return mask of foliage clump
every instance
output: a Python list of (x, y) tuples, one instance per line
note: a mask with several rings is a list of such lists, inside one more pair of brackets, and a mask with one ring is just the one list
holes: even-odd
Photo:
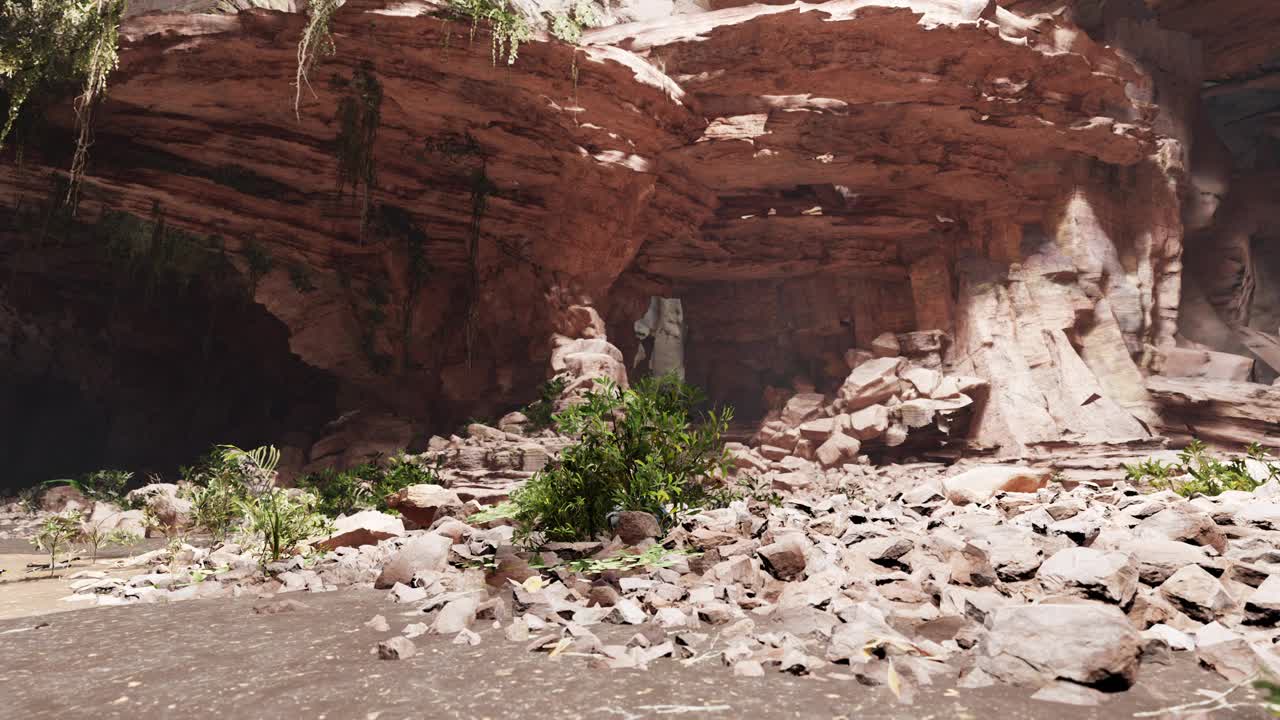
[(576, 0), (565, 12), (550, 15), (548, 19), (548, 29), (551, 35), (563, 41), (574, 44), (579, 43), (582, 37), (583, 30), (596, 24), (599, 20), (590, 0)]
[(248, 522), (248, 529), (257, 541), (260, 562), (264, 566), (292, 553), (301, 543), (311, 537), (330, 534), (331, 526), (329, 519), (316, 511), (316, 497), (310, 493), (271, 488), (261, 494), (248, 497), (240, 501), (241, 510)]
[(441, 14), (448, 19), (469, 20), (471, 24), (470, 38), (473, 43), (478, 27), (482, 21), (490, 23), (491, 41), (491, 62), (496, 66), (500, 57), (506, 65), (513, 65), (517, 59), (520, 44), (533, 38), (532, 30), (523, 16), (511, 6), (508, 0), (448, 0), (448, 4)]
[(360, 228), (362, 237), (368, 221), (370, 196), (375, 183), (376, 172), (374, 150), (379, 125), (383, 90), (370, 62), (365, 61), (354, 71), (348, 87), (348, 93), (340, 100), (337, 111), (339, 126), (337, 145), (339, 195), (349, 183), (353, 193), (362, 191), (361, 218)]
[[(1123, 465), (1128, 480), (1138, 484), (1147, 484), (1156, 489), (1173, 491), (1185, 497), (1196, 495), (1215, 496), (1230, 490), (1251, 492), (1269, 480), (1280, 477), (1280, 464), (1257, 443), (1249, 444), (1245, 455), (1222, 461), (1208, 454), (1205, 444), (1197, 439), (1192, 441), (1180, 452), (1176, 464), (1151, 458), (1131, 465)], [(1258, 469), (1267, 476), (1258, 479)], [(1249, 465), (1250, 461), (1256, 464), (1252, 473)]]
[(306, 475), (298, 481), (298, 486), (315, 494), (317, 498), (317, 509), (326, 516), (335, 517), (366, 509), (388, 511), (387, 497), (408, 486), (419, 484), (441, 484), (437, 468), (422, 465), (418, 460), (403, 453), (398, 453), (382, 462), (365, 463), (340, 471), (330, 468)]
[(562, 541), (590, 539), (609, 530), (609, 515), (619, 511), (645, 511), (669, 525), (692, 508), (723, 503), (725, 496), (713, 490), (712, 479), (727, 472), (728, 458), (720, 440), (732, 417), (732, 411), (710, 412), (697, 424), (690, 418), (694, 407), (703, 400), (699, 392), (673, 375), (644, 379), (628, 390), (604, 379), (577, 404), (554, 417), (560, 430), (577, 438), (551, 467), (544, 469), (513, 495), (519, 532), (524, 539)]
[(82, 88), (75, 101), (77, 139), (73, 154), (67, 198), (68, 204), (73, 204), (78, 183), (84, 172), (91, 139), (92, 112), (105, 93), (108, 75), (118, 66), (118, 30), (126, 0), (9, 0), (0, 7), (0, 87), (4, 92), (7, 108), (0, 131), (0, 148), (14, 128), (24, 105), (41, 92), (58, 90), (67, 83), (77, 83)]
[(537, 431), (550, 428), (554, 425), (555, 404), (567, 386), (567, 379), (558, 376), (542, 384), (538, 390), (538, 399), (526, 406), (523, 412), (528, 419), (528, 428), (533, 431)]
[(128, 487), (134, 474), (127, 471), (112, 469), (103, 469), (87, 473), (78, 478), (59, 479), (48, 481), (46, 485), (62, 484), (72, 487), (87, 499), (96, 502), (108, 502), (120, 506), (125, 506)]

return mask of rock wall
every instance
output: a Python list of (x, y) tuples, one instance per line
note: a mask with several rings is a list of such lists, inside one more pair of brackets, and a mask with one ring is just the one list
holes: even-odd
[[(295, 117), (291, 85), (302, 15), (276, 11), (133, 15), (122, 28), (122, 62), (95, 123), (96, 139), (77, 219), (94, 228), (123, 213), (180, 229), (225, 256), (256, 305), (284, 326), (289, 356), (333, 382), (333, 416), (357, 410), (396, 442), (451, 428), (468, 416), (496, 416), (530, 400), (552, 363), (558, 324), (569, 307), (597, 308), (625, 368), (643, 346), (633, 330), (654, 297), (681, 299), (683, 369), (718, 402), (733, 402), (748, 425), (764, 417), (783, 392), (834, 393), (850, 372), (845, 352), (888, 333), (939, 330), (948, 340), (938, 359), (945, 369), (993, 381), (970, 426), (971, 442), (1012, 454), (1032, 453), (1046, 441), (1148, 438), (1163, 422), (1144, 380), (1177, 345), (1243, 353), (1239, 327), (1267, 324), (1279, 311), (1264, 230), (1271, 200), (1251, 197), (1230, 173), (1243, 152), (1257, 164), (1271, 144), (1214, 155), (1216, 116), (1205, 107), (1202, 77), (1221, 88), (1247, 76), (1219, 26), (1197, 24), (1177, 3), (985, 2), (978, 0), (844, 0), (704, 9), (690, 5), (620, 11), (574, 46), (539, 34), (509, 66), (492, 62), (488, 36), (430, 16), (433, 4), (349, 0), (335, 20), (337, 54), (319, 63)], [(67, 163), (70, 104), (49, 111), (45, 139), (25, 149), (23, 164), (0, 162), (0, 206), (41, 208)], [(373, 188), (355, 191), (338, 175), (339, 107), (370, 76), (382, 90)], [(0, 262), (37, 284), (52, 272), (32, 262), (33, 222), (15, 220), (0, 236)], [(295, 429), (299, 463), (347, 455), (333, 432), (283, 422), (268, 441)], [(1182, 293), (1184, 223), (1223, 264)], [(1255, 56), (1273, 14), (1266, 8), (1240, 46)], [(1237, 345), (1209, 320), (1246, 305), (1228, 317)], [(162, 415), (175, 409), (157, 394), (144, 403)], [(48, 307), (71, 291), (51, 285)]]

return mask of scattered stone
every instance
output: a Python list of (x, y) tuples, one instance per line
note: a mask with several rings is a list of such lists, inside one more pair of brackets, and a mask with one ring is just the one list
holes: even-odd
[(399, 660), (406, 659), (415, 655), (417, 651), (413, 642), (406, 637), (402, 636), (397, 636), (378, 643), (377, 648), (377, 653), (380, 659), (387, 660)]
[(1141, 638), (1118, 607), (1096, 603), (1009, 606), (996, 609), (990, 620), (988, 635), (983, 643), (978, 662), (980, 668), (993, 677), (1014, 684), (1042, 684), (1059, 679), (1096, 687), (1123, 688), (1131, 685), (1136, 675), (1141, 647)]
[(1247, 599), (1244, 607), (1246, 623), (1260, 625), (1273, 626), (1280, 622), (1280, 575), (1270, 575)]
[(647, 539), (652, 539), (661, 536), (661, 528), (656, 518), (651, 513), (636, 511), (624, 511), (617, 514), (617, 523), (614, 529), (615, 534), (627, 545), (636, 545)]
[(334, 521), (332, 534), (327, 538), (313, 544), (321, 550), (334, 550), (341, 547), (358, 547), (366, 545), (374, 545), (383, 540), (403, 535), (405, 531), (403, 523), (399, 518), (374, 510), (368, 510), (341, 517)]
[(388, 632), (390, 627), (386, 619), (383, 615), (375, 615), (374, 617), (365, 623), (365, 626), (370, 628), (377, 632)]
[(1160, 594), (1177, 608), (1192, 618), (1205, 622), (1212, 622), (1225, 612), (1235, 607), (1236, 603), (1219, 580), (1198, 566), (1188, 565), (1180, 569), (1167, 579), (1160, 587)]
[(417, 527), (424, 528), (429, 527), (439, 517), (461, 513), (464, 501), (453, 491), (438, 485), (428, 484), (419, 484), (406, 487), (389, 496), (386, 500), (388, 507), (398, 510), (405, 519)]
[(252, 613), (259, 615), (272, 615), (312, 609), (308, 605), (293, 599), (278, 599), (260, 603), (253, 606)]
[(449, 538), (435, 533), (411, 537), (390, 559), (383, 567), (375, 582), (376, 588), (389, 588), (398, 583), (410, 584), (417, 573), (425, 571), (436, 572), (443, 571), (447, 565), (450, 548), (454, 545)]
[(1059, 551), (1046, 560), (1038, 570), (1037, 575), (1047, 593), (1054, 594), (1063, 593), (1127, 605), (1137, 591), (1139, 576), (1137, 564), (1131, 556), (1121, 552), (1105, 552), (1076, 546)]
[(1048, 470), (1016, 466), (987, 465), (980, 466), (943, 480), (943, 488), (946, 496), (953, 504), (984, 503), (999, 492), (1034, 492), (1045, 487), (1052, 473)]

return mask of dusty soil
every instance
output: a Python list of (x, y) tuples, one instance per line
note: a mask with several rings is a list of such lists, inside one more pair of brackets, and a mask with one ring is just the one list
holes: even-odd
[(60, 599), (72, 595), (70, 575), (83, 570), (95, 570), (122, 577), (127, 577), (146, 570), (142, 568), (122, 569), (111, 568), (110, 561), (151, 550), (164, 545), (163, 539), (150, 539), (130, 548), (110, 547), (101, 550), (96, 564), (90, 564), (87, 553), (76, 552), (72, 554), (73, 560), (69, 568), (61, 568), (51, 575), (47, 570), (34, 570), (27, 567), (31, 563), (48, 563), (48, 555), (37, 551), (25, 540), (0, 540), (0, 591), (0, 620), (70, 611), (80, 606), (72, 602), (64, 602)]
[[(506, 641), (499, 632), (477, 626), (483, 642), (475, 648), (452, 645), (447, 637), (417, 637), (418, 656), (402, 661), (382, 661), (370, 653), (377, 641), (391, 636), (363, 626), (374, 614), (384, 614), (396, 634), (418, 614), (389, 602), (384, 592), (352, 590), (317, 594), (290, 594), (309, 608), (275, 615), (255, 615), (252, 599), (193, 601), (172, 604), (84, 609), (41, 618), (0, 620), (0, 684), (6, 694), (0, 716), (18, 718), (177, 718), (200, 717), (271, 718), (512, 718), (538, 716), (565, 718), (911, 718), (1092, 719), (1130, 717), (1135, 713), (1197, 700), (1198, 689), (1221, 690), (1227, 685), (1194, 665), (1194, 659), (1181, 655), (1172, 667), (1144, 666), (1138, 687), (1091, 709), (1032, 701), (1026, 691), (1004, 687), (965, 691), (943, 686), (924, 687), (912, 706), (898, 705), (886, 688), (864, 686), (835, 672), (797, 678), (774, 671), (759, 679), (736, 678), (713, 658), (689, 666), (667, 659), (655, 661), (647, 672), (595, 670), (574, 657), (551, 658)], [(1213, 717), (1266, 718), (1260, 707), (1236, 707)], [(1239, 690), (1231, 697), (1245, 701), (1251, 691)]]

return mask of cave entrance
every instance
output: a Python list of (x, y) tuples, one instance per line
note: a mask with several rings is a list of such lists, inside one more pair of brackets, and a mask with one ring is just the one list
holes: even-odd
[(335, 414), (336, 385), (331, 376), (309, 366), (290, 352), (287, 327), (251, 298), (242, 276), (222, 253), (201, 244), (199, 265), (181, 266), (179, 250), (195, 250), (189, 238), (129, 215), (78, 219), (53, 236), (39, 237), (20, 221), (0, 228), (0, 271), (6, 274), (0, 293), (0, 456), (5, 460), (0, 495), (54, 478), (67, 478), (105, 467), (133, 471), (137, 483), (156, 471), (171, 480), (179, 466), (191, 463), (215, 444), (228, 443), (249, 447), (263, 444), (292, 445), (290, 432), (315, 430)]

